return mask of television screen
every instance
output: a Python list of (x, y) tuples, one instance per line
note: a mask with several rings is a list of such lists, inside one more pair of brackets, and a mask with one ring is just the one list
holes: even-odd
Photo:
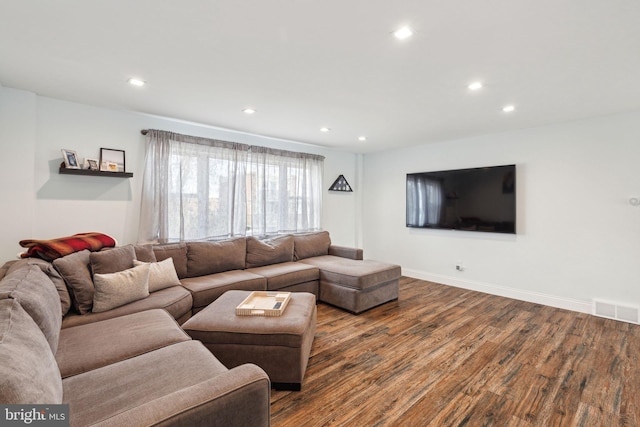
[(516, 213), (516, 165), (504, 165), (488, 167), (407, 174), (406, 183), (406, 226), (411, 227), (505, 233), (515, 233)]

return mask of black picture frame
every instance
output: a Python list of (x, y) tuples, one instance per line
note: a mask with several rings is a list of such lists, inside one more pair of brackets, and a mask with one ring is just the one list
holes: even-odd
[(125, 150), (105, 148), (100, 148), (100, 171), (115, 172), (126, 172)]
[(94, 159), (86, 158), (85, 161), (86, 170), (99, 171), (99, 167), (100, 163), (98, 159)]

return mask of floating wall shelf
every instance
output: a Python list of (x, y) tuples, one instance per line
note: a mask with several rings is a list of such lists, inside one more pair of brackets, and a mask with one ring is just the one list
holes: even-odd
[(93, 176), (97, 176), (117, 178), (132, 178), (134, 173), (128, 172), (116, 172), (100, 171), (84, 169), (74, 169), (65, 167), (64, 162), (60, 165), (59, 172), (61, 174), (78, 175)]

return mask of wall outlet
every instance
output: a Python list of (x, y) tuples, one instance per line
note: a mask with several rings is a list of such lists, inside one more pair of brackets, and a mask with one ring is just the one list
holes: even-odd
[(459, 271), (464, 271), (464, 267), (462, 263), (462, 261), (457, 261), (455, 265), (456, 270)]

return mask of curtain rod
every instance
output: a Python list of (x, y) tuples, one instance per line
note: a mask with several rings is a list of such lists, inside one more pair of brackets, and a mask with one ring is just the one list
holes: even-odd
[[(279, 153), (282, 155), (288, 156), (301, 154), (315, 158), (323, 160), (326, 158), (324, 156), (315, 154), (291, 151), (279, 149), (263, 147), (261, 146), (254, 146), (246, 144), (213, 139), (201, 137), (189, 136), (191, 135), (173, 134), (187, 138), (194, 139), (212, 141), (216, 141), (217, 143), (230, 144), (237, 144), (245, 146), (249, 149), (253, 148), (255, 150), (266, 149), (273, 153)], [(151, 129), (142, 129), (141, 132), (142, 135), (147, 135)], [(159, 131), (163, 132), (172, 133), (167, 131)]]

